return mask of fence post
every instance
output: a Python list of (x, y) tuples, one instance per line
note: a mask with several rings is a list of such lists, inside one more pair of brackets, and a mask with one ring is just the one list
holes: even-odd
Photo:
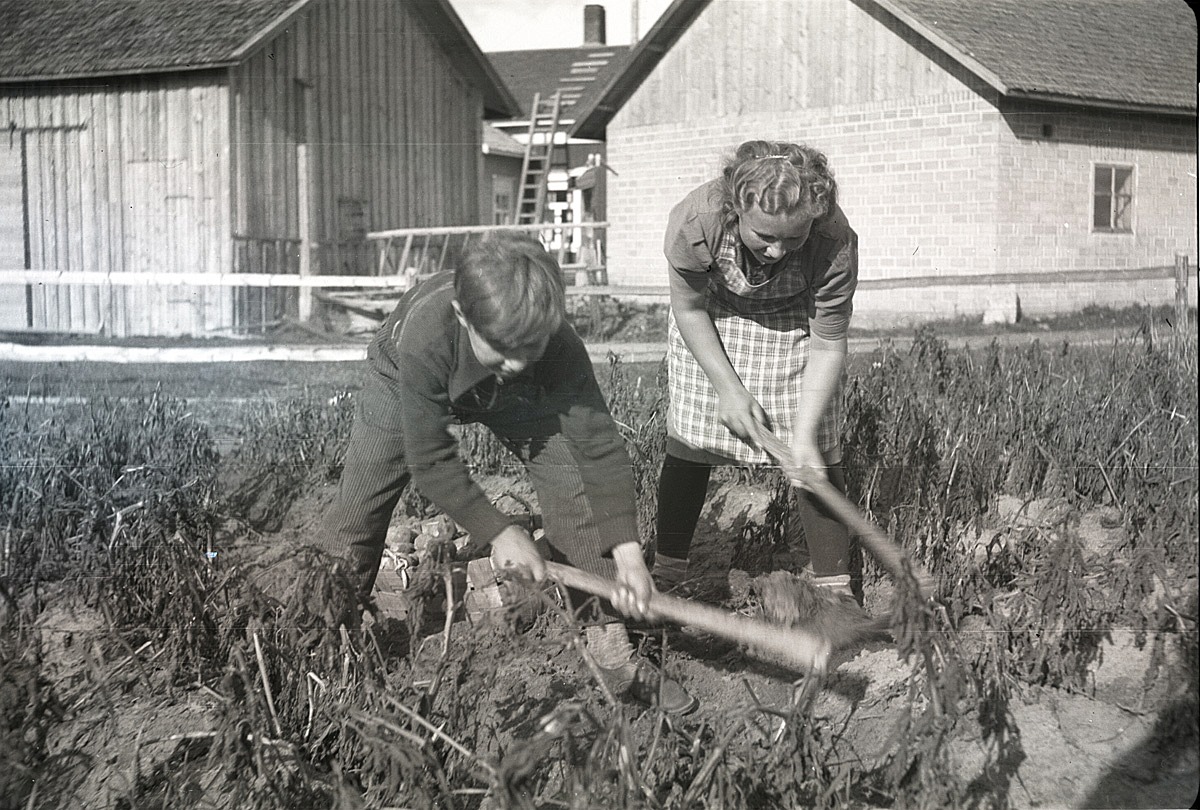
[[(307, 142), (297, 144), (296, 186), (298, 195), (297, 217), (300, 240), (298, 263), (298, 275), (305, 277), (312, 274), (312, 268), (310, 208), (311, 203), (309, 189), (309, 151)], [(300, 287), (298, 291), (297, 314), (299, 322), (306, 322), (312, 317), (313, 301), (313, 288)]]
[(1187, 309), (1188, 275), (1188, 257), (1186, 253), (1177, 252), (1175, 256), (1175, 319), (1172, 345), (1177, 357), (1186, 357), (1186, 350), (1190, 332)]
[(1186, 331), (1187, 323), (1188, 261), (1188, 255), (1184, 253), (1176, 253), (1175, 260), (1175, 312), (1177, 329)]

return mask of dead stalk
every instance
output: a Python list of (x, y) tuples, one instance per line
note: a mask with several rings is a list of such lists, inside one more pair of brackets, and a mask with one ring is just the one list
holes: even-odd
[(256, 630), (252, 635), (255, 648), (258, 666), (265, 693), (268, 708), (272, 718), (274, 728), (277, 736), (282, 737), (282, 729), (275, 709), (272, 692), (270, 686), (265, 662), (259, 637)]
[(443, 633), (443, 644), (442, 657), (443, 663), (448, 656), (452, 624), (455, 608), (453, 590), (453, 574), (451, 566), (446, 566), (443, 572), (443, 581), (445, 586), (446, 598), (445, 619)]
[(605, 698), (614, 706), (619, 705), (615, 697), (604, 680), (596, 662), (587, 650), (581, 636), (575, 635), (572, 640), (572, 645), (577, 649)]
[(121, 529), (123, 525), (124, 517), (129, 512), (134, 511), (144, 506), (144, 501), (138, 501), (138, 502), (125, 507), (119, 510), (115, 511), (114, 516), (115, 520), (107, 550), (112, 551), (114, 547)]
[(1118, 495), (1112, 482), (1103, 464), (1102, 465), (1097, 458), (1097, 466), (1104, 480), (1109, 493), (1115, 503), (1121, 511), (1127, 526), (1129, 522), (1129, 517), (1124, 504)]
[(369, 724), (374, 724), (387, 730), (408, 741), (417, 748), (423, 750), (428, 741), (411, 732), (381, 718), (376, 716), (370, 716), (362, 712), (354, 711), (351, 718), (365, 727)]
[(432, 734), (453, 748), (470, 761), (474, 762), (485, 770), (493, 781), (498, 777), (496, 770), (489, 764), (467, 749), (457, 741), (443, 732), (441, 728), (435, 726), (422, 716), (399, 701), (389, 697), (388, 702), (407, 716), (412, 720), (425, 728)]

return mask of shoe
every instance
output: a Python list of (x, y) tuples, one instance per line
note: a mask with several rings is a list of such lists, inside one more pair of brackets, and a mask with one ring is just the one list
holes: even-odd
[(842, 600), (852, 601), (861, 605), (853, 590), (850, 574), (817, 576), (806, 571), (813, 586), (817, 588), (823, 593), (837, 597)]
[(688, 580), (688, 573), (689, 561), (684, 558), (676, 558), (661, 554), (657, 554), (650, 570), (656, 589), (662, 593), (669, 593), (676, 590)]
[(699, 707), (699, 701), (685, 690), (683, 686), (648, 661), (642, 660), (635, 665), (636, 672), (626, 692), (630, 697), (646, 705), (657, 708), (667, 714), (680, 716), (692, 713)]

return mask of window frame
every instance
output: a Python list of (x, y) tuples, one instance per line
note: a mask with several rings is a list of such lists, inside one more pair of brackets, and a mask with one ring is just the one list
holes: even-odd
[[(510, 225), (515, 223), (516, 219), (515, 192), (515, 178), (500, 174), (492, 174), (492, 192), (491, 196), (492, 210), (492, 225)], [(502, 202), (506, 204), (502, 206)]]
[[(1091, 168), (1089, 220), (1091, 233), (1122, 235), (1132, 235), (1135, 231), (1135, 204), (1137, 197), (1137, 165), (1112, 161), (1092, 161)], [(1100, 225), (1096, 222), (1100, 199), (1108, 199), (1108, 225)], [(1128, 223), (1124, 226), (1119, 224), (1119, 215), (1114, 202), (1123, 198), (1126, 199), (1125, 218)], [(1120, 172), (1128, 172), (1128, 193), (1118, 193), (1117, 180)], [(1102, 194), (1099, 187), (1097, 174), (1103, 170), (1108, 170), (1108, 189)]]

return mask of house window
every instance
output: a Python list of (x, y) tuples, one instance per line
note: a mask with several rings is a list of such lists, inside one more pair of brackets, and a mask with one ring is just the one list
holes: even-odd
[(500, 225), (511, 224), (512, 210), (512, 203), (511, 196), (507, 193), (500, 192), (495, 194), (494, 198), (493, 217), (493, 224)]
[(367, 203), (363, 200), (345, 197), (339, 197), (338, 202), (338, 227), (339, 241), (364, 241), (368, 232), (367, 221)]
[(493, 224), (498, 225), (514, 224), (513, 198), (513, 191), (514, 183), (513, 179), (500, 175), (492, 175), (493, 201)]
[(1132, 232), (1133, 178), (1133, 168), (1128, 166), (1096, 165), (1094, 171), (1093, 230), (1112, 232)]

